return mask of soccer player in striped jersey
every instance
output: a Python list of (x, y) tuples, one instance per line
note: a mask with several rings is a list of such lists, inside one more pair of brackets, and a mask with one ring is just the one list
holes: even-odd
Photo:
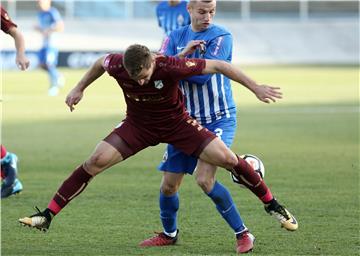
[(43, 44), (41, 49), (39, 50), (38, 55), (40, 66), (43, 69), (48, 73), (50, 82), (50, 86), (48, 92), (48, 96), (55, 96), (58, 94), (60, 86), (63, 86), (64, 80), (63, 76), (58, 72), (57, 68), (58, 56), (59, 50), (58, 50), (56, 34), (64, 30), (64, 23), (61, 16), (59, 12), (56, 8), (51, 6), (51, 0), (38, 0), (38, 6), (39, 10), (38, 15), (38, 24), (35, 28), (41, 35), (43, 39)]
[(161, 27), (166, 35), (168, 35), (173, 31), (183, 26), (190, 24), (190, 17), (186, 7), (187, 5), (187, 1), (173, 0), (167, 1), (162, 1), (157, 5), (156, 9), (156, 13), (159, 27)]
[[(179, 206), (179, 197), (177, 192), (185, 174), (192, 174), (196, 167), (196, 181), (206, 194), (215, 203), (216, 208), (232, 229), (236, 235), (239, 251), (241, 239), (249, 233), (241, 218), (229, 192), (226, 187), (215, 179), (217, 167), (192, 157), (188, 156), (173, 146), (168, 145), (159, 169), (164, 172), (160, 190), (160, 216), (164, 231), (160, 234), (142, 242), (142, 246), (157, 246), (173, 244), (178, 232), (177, 225), (177, 213)], [(227, 29), (211, 23), (216, 10), (216, 1), (189, 0), (188, 8), (191, 19), (191, 24), (174, 31), (165, 40), (161, 49), (163, 54), (180, 58), (200, 58), (222, 60), (232, 62), (232, 35)], [(181, 81), (180, 85), (185, 97), (186, 107), (190, 115), (205, 127), (214, 133), (230, 147), (234, 139), (236, 127), (236, 107), (233, 97), (229, 78), (219, 73), (191, 77)], [(270, 198), (260, 198), (268, 210), (268, 205), (277, 209), (284, 208), (272, 197)], [(297, 224), (289, 227), (290, 231), (297, 228)]]

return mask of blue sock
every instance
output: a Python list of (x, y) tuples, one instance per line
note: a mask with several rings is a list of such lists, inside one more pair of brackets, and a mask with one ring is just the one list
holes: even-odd
[(165, 232), (170, 233), (175, 232), (177, 229), (177, 211), (179, 208), (179, 202), (178, 193), (175, 194), (171, 196), (167, 196), (165, 195), (160, 191), (159, 201), (160, 207), (160, 216), (163, 226)]
[(246, 228), (243, 222), (235, 204), (234, 204), (231, 196), (227, 188), (220, 183), (216, 181), (213, 188), (211, 192), (207, 194), (212, 200), (215, 204), (218, 211), (234, 231), (235, 233), (239, 233), (245, 229), (247, 229)]
[(48, 72), (50, 79), (51, 86), (58, 86), (59, 73), (58, 72), (56, 68), (56, 66), (49, 66), (48, 68)]

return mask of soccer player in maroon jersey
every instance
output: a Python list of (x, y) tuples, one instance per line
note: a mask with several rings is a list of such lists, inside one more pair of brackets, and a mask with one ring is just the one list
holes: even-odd
[(17, 27), (17, 25), (12, 21), (7, 12), (2, 6), (0, 6), (1, 10), (1, 30), (6, 33), (13, 37), (15, 43), (16, 51), (16, 61), (15, 59), (18, 68), (22, 70), (26, 70), (29, 66), (30, 63), (28, 59), (25, 54), (25, 43), (24, 38), (22, 34)]
[[(8, 152), (5, 147), (6, 146), (1, 145), (1, 176), (2, 180), (1, 193), (1, 198), (4, 198), (22, 191), (23, 187), (21, 183), (17, 178), (17, 156), (13, 153)], [(1, 30), (7, 34), (8, 34), (14, 39), (16, 51), (16, 57), (15, 61), (17, 66), (20, 70), (25, 70), (29, 67), (30, 63), (25, 53), (25, 43), (24, 38), (22, 34), (15, 23), (11, 19), (6, 10), (0, 5), (1, 19)]]
[[(240, 71), (233, 65), (224, 61), (197, 59), (178, 59), (174, 57), (167, 57), (151, 53), (147, 47), (135, 44), (127, 48), (124, 54), (110, 54), (97, 60), (75, 87), (71, 90), (66, 99), (66, 103), (72, 112), (75, 105), (81, 101), (85, 89), (97, 79), (106, 71), (117, 81), (123, 92), (127, 106), (126, 117), (106, 138), (97, 145), (92, 155), (71, 174), (62, 184), (44, 211), (40, 211), (32, 216), (19, 219), (20, 223), (46, 231), (49, 227), (53, 217), (61, 211), (70, 201), (81, 193), (92, 179), (98, 174), (149, 146), (154, 146), (160, 143), (167, 143), (172, 144), (187, 154), (195, 156), (202, 160), (230, 171), (238, 178), (246, 182), (247, 187), (260, 198), (271, 200), (273, 197), (269, 189), (248, 163), (230, 150), (216, 135), (204, 128), (188, 115), (185, 109), (183, 95), (178, 86), (180, 80), (190, 76), (213, 73), (221, 73), (242, 84), (254, 93), (259, 100), (268, 103), (282, 97), (278, 87), (259, 85)], [(244, 246), (252, 245), (253, 236), (247, 236), (248, 242)], [(295, 218), (289, 213), (292, 219), (287, 222), (296, 222)], [(243, 253), (251, 248), (242, 248)]]

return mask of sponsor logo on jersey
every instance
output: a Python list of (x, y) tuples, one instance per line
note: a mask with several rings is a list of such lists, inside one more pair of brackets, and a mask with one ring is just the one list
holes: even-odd
[(186, 60), (185, 65), (190, 68), (191, 67), (195, 66), (197, 64), (193, 61), (187, 61)]
[(154, 85), (156, 89), (162, 89), (163, 87), (164, 86), (162, 81), (160, 80), (156, 80), (155, 82), (154, 80)]

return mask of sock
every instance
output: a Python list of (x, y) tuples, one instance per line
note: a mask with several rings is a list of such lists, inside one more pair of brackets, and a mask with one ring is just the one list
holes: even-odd
[(2, 145), (1, 146), (1, 159), (2, 159), (6, 156), (7, 152), (6, 148)]
[(87, 173), (81, 165), (70, 175), (68, 179), (66, 179), (60, 187), (55, 195), (48, 205), (48, 209), (55, 215), (61, 211), (61, 209), (65, 207), (70, 201), (81, 193), (85, 189), (92, 177), (89, 173)]
[(169, 196), (164, 195), (160, 190), (159, 202), (160, 206), (160, 216), (164, 230), (165, 233), (170, 236), (171, 234), (172, 233), (177, 231), (177, 211), (179, 208), (179, 202), (178, 193), (173, 194), (175, 195)]
[(220, 183), (216, 181), (212, 190), (207, 194), (212, 200), (215, 204), (218, 211), (229, 225), (234, 231), (236, 233), (238, 233), (242, 231), (246, 228), (243, 222), (236, 206), (233, 202), (232, 198), (228, 190)]
[(56, 66), (49, 66), (48, 69), (48, 73), (50, 78), (50, 82), (51, 86), (55, 86), (56, 87), (58, 86), (58, 82), (59, 74), (56, 68)]
[(265, 183), (261, 178), (245, 160), (238, 156), (237, 155), (238, 160), (238, 164), (234, 167), (232, 171), (233, 173), (239, 180), (243, 184), (253, 192), (263, 203), (267, 203), (273, 199), (272, 193)]

